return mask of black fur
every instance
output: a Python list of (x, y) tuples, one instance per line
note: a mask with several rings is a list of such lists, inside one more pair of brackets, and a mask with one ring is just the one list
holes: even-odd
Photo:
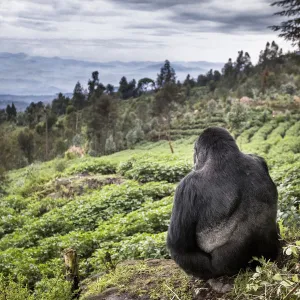
[(232, 275), (238, 273), (240, 269), (246, 267), (253, 256), (263, 256), (267, 259), (275, 260), (279, 250), (279, 242), (276, 222), (277, 206), (277, 189), (269, 175), (267, 164), (263, 158), (253, 155), (248, 155), (240, 152), (232, 136), (223, 128), (212, 127), (205, 130), (195, 143), (194, 164), (194, 170), (185, 177), (177, 187), (171, 221), (168, 232), (167, 243), (171, 256), (180, 267), (190, 274), (203, 279), (214, 278), (224, 275)]

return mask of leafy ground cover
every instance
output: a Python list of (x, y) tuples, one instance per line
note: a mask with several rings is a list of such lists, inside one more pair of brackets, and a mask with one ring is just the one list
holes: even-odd
[[(90, 280), (84, 281), (82, 299), (105, 293), (113, 287), (116, 294), (147, 299), (193, 299), (200, 296), (204, 299), (219, 299), (220, 295), (214, 294), (204, 283), (188, 277), (170, 261), (165, 242), (166, 234), (171, 212), (174, 192), (177, 182), (191, 170), (193, 145), (196, 135), (173, 142), (174, 154), (170, 153), (169, 142), (144, 143), (131, 150), (122, 151), (106, 157), (98, 158), (89, 157), (69, 159), (57, 159), (46, 163), (34, 164), (26, 168), (9, 172), (5, 179), (4, 191), (0, 201), (0, 293), (0, 299), (71, 299), (70, 286), (64, 279), (62, 253), (67, 248), (74, 248), (79, 255), (80, 267), (80, 279), (90, 278), (94, 274), (101, 274), (96, 281)], [(256, 121), (241, 133), (235, 132), (238, 144), (242, 151), (262, 155), (268, 162), (271, 174), (278, 187), (279, 195), (279, 209), (278, 214), (282, 237), (285, 241), (284, 252), (278, 264), (262, 261), (262, 265), (254, 272), (246, 271), (231, 279), (234, 283), (234, 289), (221, 299), (298, 299), (300, 295), (299, 289), (300, 221), (299, 207), (300, 203), (300, 122), (297, 116), (287, 117), (264, 122)], [(129, 260), (140, 260), (131, 264), (118, 264)]]

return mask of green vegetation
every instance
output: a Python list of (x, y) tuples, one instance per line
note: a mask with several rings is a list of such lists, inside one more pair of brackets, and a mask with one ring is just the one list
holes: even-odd
[[(128, 150), (100, 158), (89, 157), (69, 159), (59, 159), (41, 164), (34, 164), (28, 167), (7, 173), (4, 191), (0, 204), (1, 223), (0, 256), (1, 284), (7, 299), (18, 299), (22, 294), (23, 299), (70, 299), (70, 285), (62, 279), (63, 269), (61, 254), (67, 248), (75, 249), (80, 257), (80, 280), (103, 271), (108, 274), (87, 285), (83, 295), (102, 293), (108, 287), (115, 286), (120, 293), (139, 295), (148, 294), (150, 290), (145, 287), (145, 282), (152, 282), (159, 272), (168, 272), (168, 278), (163, 277), (151, 285), (151, 299), (159, 299), (170, 296), (174, 291), (182, 299), (192, 299), (192, 288), (196, 285), (175, 266), (168, 269), (163, 259), (155, 268), (142, 261), (140, 264), (123, 268), (116, 265), (120, 262), (132, 259), (140, 260), (169, 258), (165, 242), (167, 228), (171, 212), (175, 183), (191, 170), (194, 137), (173, 142), (174, 154), (169, 154), (170, 150), (168, 141), (141, 144), (133, 150)], [(299, 127), (300, 119), (298, 114), (291, 114), (263, 123), (257, 121), (265, 111), (249, 112), (255, 117), (246, 121), (260, 124), (255, 127), (250, 126), (238, 138), (238, 142), (243, 151), (260, 154), (266, 158), (279, 191), (279, 218), (282, 236), (287, 242), (284, 255), (278, 266), (273, 263), (265, 262), (254, 272), (241, 273), (235, 280), (235, 287), (227, 299), (255, 299), (256, 295), (263, 295), (266, 289), (272, 299), (283, 299), (298, 283), (300, 224), (299, 204), (300, 192), (299, 162), (300, 150), (294, 145), (300, 134)], [(299, 292), (295, 290), (291, 299), (296, 299)], [(35, 288), (32, 294), (29, 289)], [(49, 286), (55, 287), (49, 290)]]
[(81, 298), (106, 292), (110, 288), (115, 288), (115, 292), (131, 296), (143, 296), (147, 299), (192, 299), (198, 292), (206, 299), (218, 299), (218, 295), (210, 292), (204, 282), (191, 279), (176, 267), (169, 257), (165, 240), (171, 212), (176, 183), (193, 169), (193, 142), (207, 126), (221, 126), (230, 130), (242, 151), (261, 155), (267, 160), (271, 175), (277, 185), (279, 194), (278, 221), (285, 244), (284, 252), (277, 264), (254, 258), (262, 263), (255, 271), (242, 272), (234, 278), (234, 290), (223, 299), (299, 299), (300, 211), (300, 97), (299, 56), (294, 53), (283, 55), (277, 44), (272, 41), (261, 51), (258, 64), (253, 66), (249, 53), (240, 50), (235, 61), (229, 59), (221, 72), (212, 70), (194, 80), (189, 74), (183, 83), (176, 81), (176, 74), (169, 61), (163, 65), (157, 79), (144, 78), (138, 81), (121, 78), (118, 93), (112, 85), (105, 85), (100, 82), (98, 71), (93, 72), (86, 93), (79, 82), (75, 87), (71, 99), (61, 94), (49, 105), (31, 103), (24, 113), (17, 112), (13, 104), (0, 114), (0, 300), (31, 299), (57, 299), (68, 300), (72, 298), (72, 286), (64, 279), (65, 271), (62, 256), (63, 251), (70, 248), (75, 249), (79, 257), (79, 280), (83, 282)]

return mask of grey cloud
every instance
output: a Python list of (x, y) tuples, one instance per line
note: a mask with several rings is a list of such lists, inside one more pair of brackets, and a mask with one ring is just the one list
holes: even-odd
[(110, 1), (129, 9), (151, 11), (159, 10), (162, 9), (175, 7), (175, 6), (184, 4), (188, 4), (203, 3), (208, 1), (210, 0), (183, 0), (185, 1), (179, 0), (129, 0), (112, 0)]
[[(165, 20), (169, 22), (169, 24), (163, 23), (151, 23), (139, 25), (131, 25), (131, 28), (142, 30), (145, 29), (155, 29), (159, 35), (163, 30), (168, 29), (176, 30), (179, 35), (179, 33), (194, 32), (204, 32), (227, 33), (249, 32), (262, 33), (270, 32), (269, 26), (278, 23), (278, 17), (274, 17), (274, 9), (268, 5), (273, 1), (269, 0), (260, 0), (264, 7), (263, 11), (259, 6), (249, 9), (246, 4), (244, 11), (241, 7), (239, 11), (228, 9), (229, 4), (221, 1), (210, 1), (210, 3), (204, 3), (207, 1), (193, 1), (193, 5), (180, 5), (179, 1), (170, 1), (164, 1), (161, 7), (168, 4), (170, 7), (169, 12)], [(131, 0), (130, 3), (137, 2), (141, 4), (141, 8), (144, 1), (142, 0)], [(157, 2), (150, 4), (154, 10), (160, 3)]]
[(28, 19), (26, 19), (20, 18), (15, 21), (10, 23), (18, 27), (22, 27), (32, 29), (39, 31), (43, 31), (47, 32), (52, 31), (57, 31), (57, 27), (56, 27), (52, 24), (48, 22), (39, 21)]
[[(200, 12), (182, 12), (177, 14), (175, 22), (186, 27), (185, 25), (191, 25), (190, 29), (194, 31), (205, 32), (212, 32), (231, 33), (240, 31), (255, 32), (265, 32), (269, 30), (268, 27), (274, 23), (274, 19), (270, 13), (248, 12), (239, 13), (235, 15), (228, 12), (215, 12), (215, 14), (204, 14)], [(205, 25), (197, 25), (201, 22)]]
[[(154, 11), (165, 8), (169, 8), (165, 18), (163, 22), (151, 22), (137, 25), (133, 24), (124, 28), (128, 28), (148, 32), (149, 35), (167, 36), (170, 35), (200, 32), (230, 33), (247, 32), (263, 33), (272, 32), (267, 27), (278, 22), (278, 18), (274, 16), (274, 9), (269, 5), (274, 0), (260, 0), (260, 2), (255, 2), (251, 10), (245, 2), (245, 8), (239, 7), (240, 10), (230, 9), (230, 2), (224, 2), (220, 0), (211, 1), (191, 0), (184, 1), (168, 0), (158, 0), (154, 1), (140, 0), (111, 0), (130, 9), (137, 9)], [(265, 9), (261, 9), (261, 3)]]
[[(46, 46), (50, 48), (54, 45), (57, 46), (68, 44), (68, 46), (72, 45), (73, 46), (77, 46), (92, 47), (99, 46), (104, 48), (113, 49), (124, 49), (143, 48), (147, 48), (151, 45), (153, 45), (153, 41), (147, 41), (136, 39), (125, 39), (127, 38), (119, 39), (90, 39), (86, 40), (82, 39), (39, 39), (41, 40), (33, 39), (28, 39), (0, 38), (0, 42), (4, 44), (4, 43), (8, 43), (18, 45), (23, 45), (34, 46), (36, 47), (41, 46), (45, 47)], [(155, 45), (157, 47), (165, 47), (165, 44), (161, 42), (156, 42)], [(1, 45), (0, 50), (1, 52)]]

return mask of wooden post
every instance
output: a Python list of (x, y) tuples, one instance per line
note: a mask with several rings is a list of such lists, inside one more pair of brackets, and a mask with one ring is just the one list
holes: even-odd
[(166, 134), (168, 135), (168, 141), (170, 149), (172, 154), (174, 154), (174, 149), (171, 141), (170, 134), (171, 133)]
[(48, 114), (46, 108), (45, 110), (45, 114), (46, 122), (45, 120), (46, 130), (46, 141), (45, 145), (46, 149), (46, 160), (48, 160)]
[(79, 288), (79, 268), (78, 259), (76, 251), (70, 248), (71, 249), (66, 249), (64, 252), (64, 259), (66, 271), (66, 280), (70, 282), (72, 282), (72, 290), (73, 294), (75, 291), (74, 298), (78, 298), (79, 297), (79, 293), (77, 292)]

